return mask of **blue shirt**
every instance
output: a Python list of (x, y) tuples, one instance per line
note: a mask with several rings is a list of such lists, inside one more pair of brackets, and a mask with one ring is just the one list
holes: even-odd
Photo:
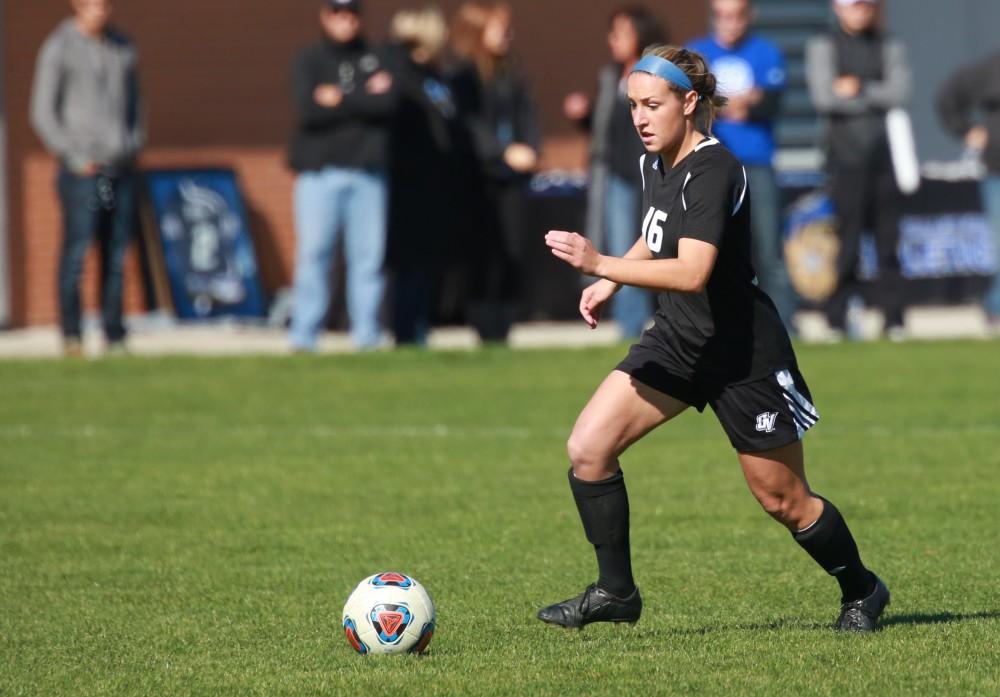
[[(787, 82), (784, 57), (777, 45), (759, 35), (749, 34), (736, 47), (724, 48), (711, 36), (694, 41), (687, 47), (705, 56), (717, 80), (717, 91), (724, 96), (740, 95), (756, 87), (766, 90), (782, 90)], [(773, 123), (760, 121), (735, 122), (719, 118), (713, 128), (713, 133), (743, 164), (758, 165), (769, 165), (772, 161), (775, 149)]]

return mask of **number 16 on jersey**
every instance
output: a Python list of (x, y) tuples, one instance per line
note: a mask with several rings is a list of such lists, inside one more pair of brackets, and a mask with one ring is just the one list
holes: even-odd
[(650, 207), (644, 219), (642, 230), (642, 234), (649, 249), (655, 253), (660, 253), (662, 246), (664, 233), (661, 224), (667, 220), (668, 214), (653, 207)]

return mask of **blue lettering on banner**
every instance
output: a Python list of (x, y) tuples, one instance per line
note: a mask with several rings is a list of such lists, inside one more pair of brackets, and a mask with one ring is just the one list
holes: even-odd
[(993, 276), (998, 267), (998, 255), (992, 231), (984, 215), (980, 213), (959, 213), (930, 216), (906, 216), (900, 222), (899, 260), (905, 278), (932, 278), (969, 275)]
[[(897, 250), (902, 276), (908, 279), (924, 279), (971, 276), (993, 276), (1000, 268), (1000, 251), (996, 245), (995, 237), (986, 217), (979, 211), (928, 215), (907, 215), (900, 220), (899, 244)], [(829, 197), (819, 191), (799, 198), (788, 210), (785, 227), (785, 239), (791, 241), (812, 225), (824, 224), (835, 230), (835, 214)], [(874, 280), (878, 274), (878, 254), (875, 241), (869, 232), (861, 236), (859, 255), (859, 277), (863, 280)]]

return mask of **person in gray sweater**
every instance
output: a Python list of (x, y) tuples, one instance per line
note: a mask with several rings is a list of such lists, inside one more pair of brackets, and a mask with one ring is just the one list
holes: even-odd
[(857, 267), (862, 232), (870, 229), (875, 237), (879, 267), (872, 300), (884, 313), (886, 334), (892, 339), (903, 338), (904, 297), (897, 253), (900, 194), (894, 177), (886, 127), (886, 115), (890, 109), (906, 105), (911, 91), (911, 76), (903, 44), (885, 35), (879, 27), (879, 2), (875, 0), (833, 0), (838, 22), (831, 33), (813, 38), (806, 47), (807, 82), (814, 106), (826, 123), (826, 165), (830, 190), (838, 220), (840, 247), (837, 263), (838, 283), (826, 309), (827, 320), (837, 336), (845, 329), (848, 300), (859, 293)]
[[(963, 66), (946, 80), (937, 95), (936, 106), (942, 122), (949, 132), (964, 139), (966, 147), (981, 154), (987, 173), (981, 184), (981, 193), (984, 210), (993, 230), (996, 249), (1000, 255), (1000, 51), (996, 51), (968, 65)], [(984, 299), (984, 307), (992, 329), (1000, 334), (1000, 268), (999, 268)]]
[(60, 162), (57, 186), (63, 214), (64, 233), (58, 275), (58, 296), (65, 355), (81, 355), (81, 314), (79, 284), (85, 253), (96, 236), (99, 242), (102, 263), (101, 306), (104, 332), (109, 353), (123, 352), (125, 332), (122, 316), (123, 257), (131, 234), (135, 210), (135, 160), (146, 139), (137, 76), (137, 52), (130, 40), (110, 26), (111, 8), (110, 0), (71, 0), (74, 15), (60, 23), (44, 42), (38, 57), (31, 98), (31, 123), (45, 146)]

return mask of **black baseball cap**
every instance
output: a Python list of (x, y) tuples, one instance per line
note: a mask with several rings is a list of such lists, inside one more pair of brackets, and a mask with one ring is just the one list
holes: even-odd
[(349, 11), (360, 16), (361, 10), (361, 0), (327, 0), (327, 5), (331, 10), (338, 11)]

